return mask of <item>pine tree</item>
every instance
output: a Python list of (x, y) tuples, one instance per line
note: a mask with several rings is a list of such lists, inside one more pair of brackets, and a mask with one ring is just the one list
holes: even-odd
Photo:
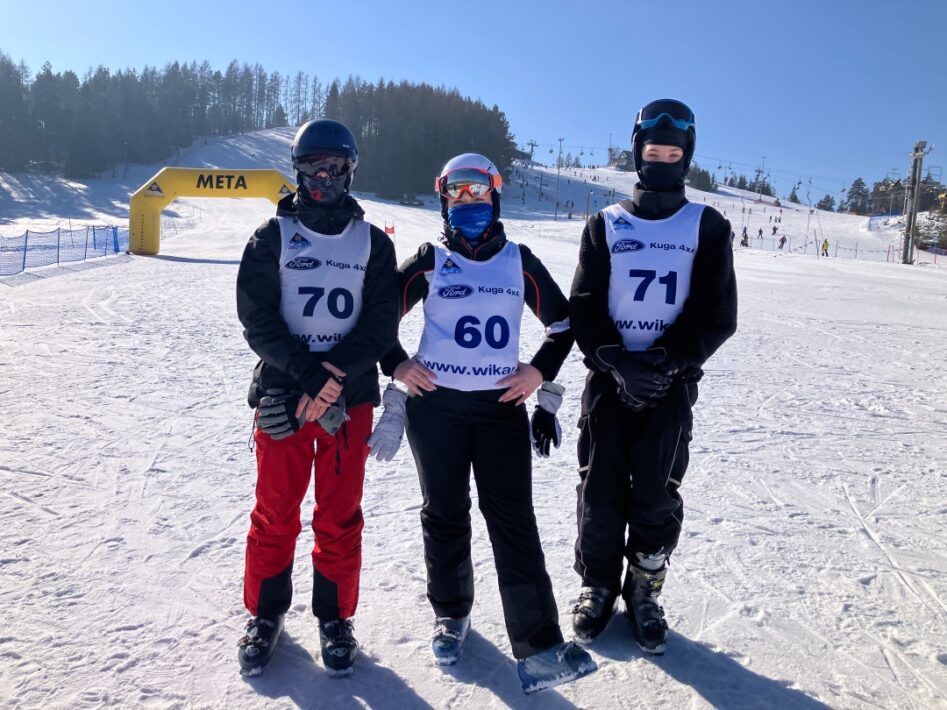
[(27, 97), (28, 69), (23, 65), (15, 66), (8, 56), (0, 52), (0, 170), (19, 170), (25, 166), (29, 158), (28, 148), (34, 137), (28, 117)]
[(845, 204), (847, 211), (859, 214), (867, 214), (870, 210), (870, 194), (864, 181), (862, 178), (856, 178), (853, 182), (847, 193), (847, 197)]
[(944, 192), (945, 187), (928, 172), (924, 179), (920, 183), (918, 194), (918, 211), (927, 211), (935, 208), (938, 204), (938, 198), (939, 194)]
[(716, 191), (716, 183), (711, 175), (708, 171), (703, 169), (696, 163), (692, 163), (687, 176), (687, 184), (694, 189), (710, 192)]
[(835, 198), (831, 194), (827, 194), (816, 204), (816, 208), (821, 210), (828, 211), (834, 211), (835, 207)]
[(333, 120), (340, 120), (340, 89), (338, 80), (334, 80), (330, 86), (327, 93), (324, 112), (325, 118)]

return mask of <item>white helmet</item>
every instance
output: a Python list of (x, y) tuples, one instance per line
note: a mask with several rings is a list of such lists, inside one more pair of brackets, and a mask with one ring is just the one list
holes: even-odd
[(474, 153), (465, 153), (450, 159), (443, 167), (435, 182), (435, 191), (443, 195), (443, 179), (451, 173), (463, 170), (471, 170), (488, 175), (490, 179), (490, 188), (499, 193), (502, 189), (502, 177), (492, 161), (480, 154)]

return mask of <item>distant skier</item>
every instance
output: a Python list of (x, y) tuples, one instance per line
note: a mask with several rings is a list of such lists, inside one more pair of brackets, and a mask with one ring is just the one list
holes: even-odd
[(315, 476), (315, 489), (312, 609), (318, 619), (323, 663), (331, 676), (350, 673), (357, 649), (352, 624), (358, 597), (361, 560), (362, 490), (374, 405), (380, 403), (376, 362), (396, 341), (398, 318), (398, 289), (394, 247), (383, 231), (363, 220), (364, 211), (348, 193), (359, 161), (354, 137), (342, 123), (322, 119), (302, 125), (291, 146), (298, 191), (280, 200), (276, 215), (257, 229), (244, 251), (237, 278), (237, 310), (247, 342), (260, 359), (254, 371), (248, 403), (257, 410), (254, 437), (258, 470), (256, 496), (246, 548), (244, 602), (251, 615), (237, 655), (243, 674), (259, 674), (273, 656), (292, 597), (292, 571), (296, 541), (300, 531), (300, 506)]
[(772, 229), (772, 233), (771, 236), (775, 236), (777, 232), (777, 225), (773, 225)]
[(763, 230), (761, 226), (758, 231), (758, 237), (759, 239), (763, 239)]
[(829, 249), (829, 243), (826, 237), (823, 241), (821, 247), (821, 256), (828, 257), (829, 255), (828, 251)]
[[(424, 325), (417, 354), (411, 358), (399, 344), (382, 361), (382, 370), (407, 386), (412, 395), (405, 404), (408, 439), (416, 462), (423, 498), (421, 512), (428, 595), (436, 617), (432, 647), (436, 664), (455, 664), (470, 628), (475, 574), (471, 558), (470, 475), (472, 468), (493, 551), (505, 621), (523, 690), (528, 693), (579, 678), (597, 669), (587, 652), (562, 638), (551, 582), (546, 570), (532, 502), (531, 438), (538, 456), (549, 456), (550, 445), (559, 446), (560, 431), (556, 416), (564, 389), (553, 382), (573, 343), (566, 298), (541, 262), (529, 249), (508, 240), (499, 219), (502, 178), (493, 163), (483, 155), (467, 153), (448, 160), (436, 180), (445, 227), (437, 245), (426, 243), (400, 267), (402, 314), (423, 299)], [(546, 326), (546, 335), (530, 363), (520, 362), (520, 323), (525, 305)], [(523, 403), (536, 390), (538, 401), (530, 422)], [(396, 434), (401, 422), (392, 422)]]
[(779, 240), (778, 245), (779, 250), (783, 249), (787, 239), (785, 235), (782, 235)]
[[(662, 654), (666, 645), (667, 625), (658, 599), (665, 581), (668, 559), (678, 543), (684, 506), (678, 490), (686, 470), (693, 422), (692, 411), (703, 364), (736, 329), (737, 299), (732, 253), (727, 244), (731, 225), (713, 208), (687, 202), (683, 185), (695, 148), (696, 134), (693, 111), (679, 101), (666, 99), (652, 102), (639, 111), (632, 134), (633, 157), (639, 180), (631, 199), (612, 205), (590, 219), (583, 233), (571, 297), (571, 323), (590, 372), (583, 395), (579, 437), (578, 536), (575, 548), (575, 568), (583, 580), (578, 602), (573, 610), (573, 628), (578, 640), (591, 643), (605, 628), (620, 592), (635, 637), (645, 654)], [(627, 570), (622, 584), (623, 563), (627, 557)]]

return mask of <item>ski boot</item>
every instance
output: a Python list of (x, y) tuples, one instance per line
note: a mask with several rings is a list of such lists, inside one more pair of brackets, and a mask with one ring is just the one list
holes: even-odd
[(597, 670), (597, 665), (587, 651), (572, 642), (564, 642), (517, 662), (517, 671), (524, 693), (529, 694), (576, 680)]
[(284, 615), (279, 615), (274, 619), (268, 619), (261, 617), (253, 617), (247, 622), (245, 635), (239, 641), (238, 659), (241, 674), (248, 676), (260, 675), (271, 659), (274, 653), (283, 628)]
[(435, 628), (432, 640), (432, 649), (436, 665), (453, 665), (457, 662), (470, 629), (470, 620), (469, 616), (458, 619), (447, 617), (436, 617)]
[(322, 659), (327, 673), (330, 677), (342, 677), (351, 674), (357, 651), (358, 644), (353, 634), (353, 623), (351, 619), (334, 619), (327, 621), (319, 620), (319, 627)]
[(578, 600), (572, 610), (572, 626), (576, 641), (581, 644), (589, 644), (597, 638), (606, 627), (614, 611), (617, 594), (605, 588), (591, 587), (582, 587)]
[(664, 655), (668, 631), (663, 609), (657, 602), (667, 574), (667, 557), (662, 551), (652, 554), (636, 553), (636, 561), (630, 561), (622, 593), (626, 607), (625, 613), (637, 643), (643, 652), (650, 655)]

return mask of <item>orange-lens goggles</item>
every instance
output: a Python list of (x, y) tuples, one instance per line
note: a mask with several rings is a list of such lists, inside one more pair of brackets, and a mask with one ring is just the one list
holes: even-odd
[(472, 168), (465, 168), (453, 171), (444, 176), (437, 176), (435, 183), (435, 189), (439, 194), (456, 199), (460, 197), (465, 191), (473, 197), (478, 198), (501, 186), (502, 180), (500, 176), (491, 174), (485, 171)]

